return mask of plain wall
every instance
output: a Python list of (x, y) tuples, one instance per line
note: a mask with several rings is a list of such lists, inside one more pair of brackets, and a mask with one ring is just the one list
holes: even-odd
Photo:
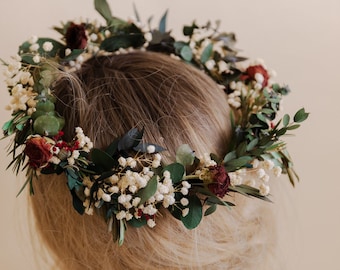
[[(159, 0), (134, 0), (144, 22), (153, 14), (155, 26), (163, 12), (168, 8), (168, 27), (178, 36), (183, 24), (190, 24), (195, 18), (198, 23), (204, 24), (208, 20), (220, 19), (222, 23), (221, 29), (237, 33), (238, 47), (246, 56), (265, 59), (267, 66), (277, 71), (278, 75), (276, 81), (284, 83), (288, 83), (293, 92), (284, 102), (284, 111), (292, 114), (303, 105), (311, 113), (310, 118), (302, 127), (295, 132), (296, 136), (287, 138), (289, 148), (301, 180), (295, 189), (292, 198), (291, 221), (296, 225), (295, 240), (285, 248), (297, 250), (288, 256), (288, 269), (320, 269), (335, 270), (340, 269), (340, 220), (339, 199), (340, 182), (338, 170), (340, 148), (339, 144), (340, 90), (339, 62), (340, 58), (340, 0), (264, 0), (250, 1), (212, 0), (208, 1), (186, 0), (163, 1)], [(12, 0), (0, 2), (0, 58), (7, 60), (16, 53), (19, 44), (32, 35), (59, 37), (50, 28), (62, 21), (75, 19), (80, 17), (99, 18), (93, 7), (93, 1), (87, 0), (32, 0), (28, 1)], [(0, 141), (1, 154), (0, 169), (2, 176), (0, 190), (1, 220), (0, 269), (36, 269), (33, 258), (39, 256), (39, 252), (33, 253), (29, 243), (27, 219), (25, 215), (25, 195), (16, 198), (16, 194), (24, 180), (23, 176), (17, 177), (9, 170), (4, 170), (10, 161), (4, 151), (10, 139)], [(124, 19), (133, 14), (132, 0), (120, 1), (108, 0), (114, 14)], [(4, 110), (9, 98), (1, 73), (0, 78), (0, 112), (0, 123), (8, 121), (10, 112)]]

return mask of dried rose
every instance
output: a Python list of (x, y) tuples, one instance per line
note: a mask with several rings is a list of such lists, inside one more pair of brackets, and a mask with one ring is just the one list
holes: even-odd
[(266, 69), (261, 65), (254, 65), (256, 66), (251, 66), (246, 69), (245, 73), (241, 76), (241, 80), (254, 80), (258, 81), (257, 75), (255, 74), (259, 74), (262, 75), (261, 81), (262, 87), (264, 87), (268, 85), (269, 74), (268, 73)]
[(66, 34), (65, 35), (67, 47), (71, 49), (84, 49), (87, 45), (87, 38), (84, 24), (77, 24), (71, 23), (67, 30)]
[(36, 169), (41, 168), (47, 164), (49, 160), (52, 156), (52, 154), (50, 150), (52, 146), (47, 142), (45, 138), (38, 136), (40, 137), (33, 137), (27, 140), (25, 150), (24, 148), (24, 153), (28, 156), (29, 160), (28, 162), (30, 166)]
[(212, 182), (208, 184), (208, 188), (209, 188), (211, 192), (220, 197), (223, 198), (226, 193), (227, 193), (229, 185), (230, 185), (230, 179), (228, 174), (223, 166), (219, 165), (214, 165), (216, 166), (211, 166), (207, 169), (209, 169), (209, 173), (212, 180)]

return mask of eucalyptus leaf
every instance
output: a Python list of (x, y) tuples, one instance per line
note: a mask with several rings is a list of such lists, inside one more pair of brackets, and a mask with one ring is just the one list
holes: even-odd
[(13, 120), (8, 120), (10, 121), (5, 122), (2, 127), (3, 132), (4, 131), (7, 131), (12, 124), (13, 122)]
[(290, 116), (287, 114), (285, 114), (282, 121), (284, 127), (287, 127), (290, 121)]
[(189, 207), (189, 212), (186, 216), (181, 218), (182, 221), (184, 225), (187, 229), (192, 229), (196, 228), (199, 224), (201, 220), (203, 215), (202, 206), (200, 199), (195, 195), (192, 195), (188, 197), (189, 202), (188, 209)]
[(200, 60), (202, 64), (204, 64), (208, 61), (212, 54), (213, 48), (213, 44), (211, 43), (205, 47), (201, 55)]
[(193, 57), (193, 53), (190, 47), (186, 45), (187, 46), (183, 46), (180, 52), (181, 57), (186, 61), (189, 62), (191, 61)]
[(79, 177), (73, 169), (67, 167), (66, 172), (68, 182), (68, 186), (70, 190), (72, 190), (78, 186), (83, 184), (79, 181)]
[(146, 186), (142, 189), (139, 190), (136, 194), (136, 196), (141, 198), (140, 205), (144, 204), (148, 199), (154, 195), (157, 190), (158, 181), (157, 180), (157, 176), (153, 176), (148, 182)]
[(195, 154), (188, 144), (183, 144), (177, 149), (176, 154), (176, 161), (184, 166), (189, 166), (193, 164), (195, 159)]
[(304, 108), (301, 108), (299, 111), (298, 110), (294, 116), (294, 122), (299, 123), (300, 123), (307, 119), (309, 115), (309, 113), (306, 113)]
[(143, 136), (144, 130), (140, 131), (136, 128), (134, 128), (130, 130), (119, 140), (118, 147), (118, 149), (119, 151), (124, 150), (129, 150), (136, 146), (140, 143)]
[(182, 164), (178, 163), (173, 163), (171, 164), (170, 164), (165, 167), (164, 168), (162, 172), (167, 171), (168, 171), (170, 172), (170, 176), (172, 180), (173, 183), (175, 184), (181, 181), (182, 181), (183, 178), (185, 173), (185, 168)]

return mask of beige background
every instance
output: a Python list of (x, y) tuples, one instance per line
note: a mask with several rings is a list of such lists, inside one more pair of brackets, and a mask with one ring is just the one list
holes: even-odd
[[(292, 199), (295, 205), (291, 211), (297, 230), (295, 241), (286, 250), (295, 249), (296, 253), (291, 252), (288, 258), (288, 269), (340, 269), (340, 219), (339, 198), (340, 182), (338, 170), (340, 148), (339, 144), (340, 90), (339, 76), (340, 44), (340, 0), (263, 0), (251, 1), (211, 0), (207, 1), (187, 0), (162, 1), (158, 0), (134, 0), (144, 21), (153, 13), (155, 24), (166, 8), (170, 11), (168, 25), (177, 35), (182, 24), (190, 23), (194, 18), (202, 24), (209, 20), (221, 19), (224, 30), (237, 32), (238, 47), (244, 51), (244, 55), (264, 58), (268, 66), (276, 70), (279, 75), (276, 81), (288, 83), (293, 91), (289, 98), (285, 99), (284, 107), (286, 112), (293, 113), (303, 105), (311, 114), (309, 121), (296, 132), (297, 136), (288, 138), (290, 151), (302, 181), (296, 188)], [(13, 0), (0, 2), (0, 58), (7, 59), (16, 52), (18, 45), (32, 34), (57, 37), (50, 28), (63, 20), (85, 17), (100, 18), (92, 8), (93, 3), (89, 0), (32, 0), (28, 1)], [(14, 198), (24, 178), (15, 178), (13, 174), (5, 169), (10, 160), (2, 151), (0, 165), (1, 176), (0, 200), (1, 218), (0, 269), (36, 269), (28, 237), (28, 226), (25, 215), (25, 197)], [(114, 13), (123, 18), (133, 14), (131, 0), (119, 1), (109, 0)], [(9, 100), (1, 73), (0, 123), (9, 118), (9, 112), (3, 109)], [(8, 143), (9, 139), (0, 141), (0, 148), (4, 149)]]

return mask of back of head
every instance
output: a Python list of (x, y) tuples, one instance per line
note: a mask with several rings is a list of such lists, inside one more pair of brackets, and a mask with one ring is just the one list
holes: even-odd
[[(163, 160), (168, 163), (179, 145), (187, 143), (196, 151), (198, 156), (212, 152), (222, 156), (226, 153), (231, 132), (228, 104), (224, 92), (207, 76), (189, 65), (161, 54), (141, 52), (119, 55), (94, 57), (83, 64), (81, 69), (72, 74), (62, 74), (55, 88), (57, 100), (57, 111), (67, 119), (66, 136), (72, 139), (74, 127), (81, 126), (97, 147), (104, 148), (116, 137), (124, 134), (132, 127), (144, 128), (146, 141), (154, 142), (166, 148)], [(114, 243), (100, 214), (92, 216), (81, 216), (73, 211), (65, 176), (51, 177), (41, 176), (35, 185), (36, 192), (31, 200), (37, 228), (44, 242), (55, 256), (55, 262), (63, 269), (208, 269), (249, 269), (258, 262), (262, 261), (261, 254), (268, 251), (274, 244), (271, 216), (266, 204), (252, 201), (245, 209), (243, 199), (236, 197), (238, 210), (221, 209), (206, 219), (195, 230), (188, 230), (166, 210), (161, 210), (162, 217), (155, 228), (128, 228), (128, 232), (123, 246), (119, 247)]]
[(89, 134), (97, 147), (106, 147), (115, 138), (124, 134), (133, 127), (145, 128), (145, 139), (165, 146), (171, 156), (173, 155), (177, 147), (183, 143), (188, 143), (199, 153), (212, 151), (222, 155), (226, 152), (231, 132), (229, 112), (226, 95), (215, 83), (200, 71), (168, 56), (156, 53), (144, 52), (136, 52), (128, 54), (95, 57), (83, 64), (81, 69), (74, 74), (66, 74), (59, 82), (56, 87), (56, 95), (59, 100), (56, 105), (59, 112), (68, 119), (65, 131), (69, 138), (73, 137), (74, 127), (81, 126), (86, 134)]

